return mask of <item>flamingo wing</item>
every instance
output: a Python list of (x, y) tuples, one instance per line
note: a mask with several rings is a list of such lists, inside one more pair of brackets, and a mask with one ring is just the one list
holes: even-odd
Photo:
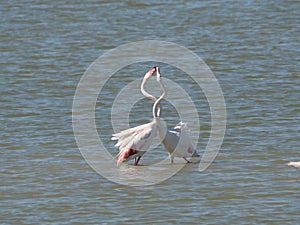
[(112, 140), (117, 140), (117, 142), (115, 146), (119, 148), (119, 152), (116, 156), (115, 158), (118, 158), (117, 164), (119, 165), (121, 163), (125, 161), (127, 161), (138, 156), (142, 156), (149, 148), (151, 144), (153, 139), (156, 135), (156, 128), (155, 124), (153, 122), (142, 125), (119, 132), (121, 133), (113, 134), (112, 136)]
[(193, 144), (192, 140), (190, 136), (190, 132), (187, 126), (187, 124), (181, 121), (173, 128), (168, 130), (167, 136), (167, 140), (165, 140), (165, 147), (169, 146), (173, 151), (172, 150), (172, 154), (173, 156), (182, 157), (188, 157), (195, 152), (195, 148)]

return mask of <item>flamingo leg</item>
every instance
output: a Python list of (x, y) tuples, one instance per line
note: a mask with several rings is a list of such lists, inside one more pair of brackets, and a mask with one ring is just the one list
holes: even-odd
[(190, 161), (185, 158), (187, 157), (183, 157), (183, 159), (185, 159), (187, 163), (190, 163)]
[(170, 161), (172, 165), (174, 162), (174, 157), (170, 157)]
[(135, 157), (134, 160), (134, 165), (137, 166), (139, 161), (141, 157), (142, 156), (137, 156), (139, 157)]

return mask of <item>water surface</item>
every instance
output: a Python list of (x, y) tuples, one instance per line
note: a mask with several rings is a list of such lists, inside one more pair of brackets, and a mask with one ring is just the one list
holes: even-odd
[[(286, 165), (290, 160), (300, 160), (299, 117), (300, 84), (299, 71), (299, 17), (300, 3), (296, 1), (226, 1), (176, 2), (141, 1), (137, 3), (129, 1), (115, 3), (89, 0), (83, 3), (75, 0), (71, 2), (27, 1), (13, 1), (1, 2), (1, 96), (1, 156), (0, 160), (1, 184), (1, 205), (0, 218), (2, 224), (96, 224), (103, 223), (142, 224), (166, 223), (195, 224), (296, 224), (299, 220), (299, 171)], [(77, 84), (87, 67), (97, 58), (108, 50), (129, 42), (149, 39), (171, 41), (190, 49), (199, 55), (213, 71), (222, 88), (227, 107), (227, 131), (222, 148), (213, 164), (206, 171), (199, 173), (196, 165), (188, 165), (176, 175), (157, 185), (135, 188), (111, 182), (96, 173), (84, 160), (76, 144), (72, 128), (72, 103)], [(108, 118), (110, 104), (120, 88), (143, 75), (153, 63), (141, 63), (127, 67), (114, 75), (103, 92), (105, 99), (99, 98), (97, 102), (96, 123), (100, 138), (113, 154), (117, 152), (109, 138), (112, 132)], [(166, 77), (180, 83), (193, 95), (198, 94), (196, 99), (201, 125), (200, 137), (197, 147), (201, 153), (205, 150), (210, 130), (210, 113), (205, 97), (183, 73), (167, 65), (161, 65)], [(143, 100), (136, 103), (130, 118), (132, 127), (151, 119), (151, 111), (145, 112), (151, 103)], [(165, 118), (170, 126), (178, 121), (178, 115), (166, 101)], [(166, 156), (162, 150), (143, 159), (140, 163), (145, 164)], [(125, 166), (128, 170), (137, 171), (141, 169)]]

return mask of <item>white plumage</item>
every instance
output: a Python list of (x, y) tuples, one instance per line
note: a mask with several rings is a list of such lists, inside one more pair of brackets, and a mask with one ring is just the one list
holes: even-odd
[[(187, 157), (199, 156), (197, 153), (190, 137), (189, 131), (186, 124), (182, 122), (178, 123), (174, 128), (168, 130), (164, 121), (160, 116), (161, 111), (160, 106), (160, 101), (166, 96), (166, 90), (161, 80), (158, 66), (153, 68), (145, 74), (141, 87), (142, 94), (155, 102), (153, 106), (153, 115), (154, 119), (152, 122), (122, 131), (112, 135), (112, 140), (118, 140), (115, 146), (119, 148), (119, 152), (115, 158), (118, 158), (117, 164), (127, 161), (133, 158), (135, 159), (134, 165), (137, 165), (140, 159), (149, 148), (153, 140), (156, 137), (157, 133), (169, 156), (171, 163), (173, 163), (175, 157), (184, 158), (188, 163)], [(157, 99), (153, 96), (144, 90), (144, 86), (148, 80), (156, 70), (157, 74), (157, 80), (163, 91), (162, 95)]]
[(117, 140), (117, 142), (115, 146), (119, 148), (119, 152), (116, 157), (118, 157), (118, 161), (117, 163), (118, 165), (123, 162), (130, 160), (130, 159), (138, 157), (138, 159), (136, 159), (135, 164), (137, 164), (140, 158), (149, 148), (153, 140), (156, 135), (156, 126), (153, 120), (152, 122), (122, 131), (120, 133), (114, 134), (113, 135), (111, 139), (113, 140)]
[(290, 162), (289, 161), (288, 166), (292, 166), (298, 168), (300, 171), (300, 161), (298, 162)]

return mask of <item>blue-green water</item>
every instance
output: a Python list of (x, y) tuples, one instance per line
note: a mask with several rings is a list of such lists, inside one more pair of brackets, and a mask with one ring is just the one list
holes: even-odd
[[(286, 165), (291, 160), (300, 161), (299, 121), (300, 117), (299, 35), (300, 1), (227, 1), (171, 2), (167, 1), (139, 2), (127, 1), (115, 3), (89, 0), (84, 2), (75, 0), (55, 2), (43, 1), (5, 1), (1, 3), (1, 34), (0, 39), (1, 63), (1, 134), (0, 181), (1, 199), (0, 218), (1, 224), (143, 224), (295, 224), (299, 221), (300, 197), (299, 171)], [(191, 50), (200, 56), (213, 71), (222, 88), (227, 108), (227, 127), (223, 145), (214, 163), (205, 172), (199, 172), (196, 164), (188, 165), (173, 177), (157, 185), (136, 188), (111, 182), (96, 173), (86, 162), (77, 147), (72, 128), (72, 103), (77, 84), (87, 68), (94, 60), (107, 51), (122, 44), (149, 39), (174, 42)], [(106, 121), (111, 102), (119, 87), (143, 75), (151, 64), (135, 64), (119, 72), (105, 93), (112, 93), (102, 103), (100, 97), (97, 103), (96, 122), (99, 135), (104, 143), (115, 153), (110, 137), (113, 131)], [(202, 94), (198, 107), (201, 121), (200, 139), (197, 146), (201, 153), (206, 145), (210, 131), (209, 108)], [(148, 103), (138, 102), (130, 118), (134, 126), (151, 119), (151, 110), (144, 112)], [(167, 107), (163, 115), (170, 125), (178, 122), (177, 114)], [(178, 82), (177, 70), (166, 66), (161, 68), (168, 78)], [(185, 88), (193, 85), (189, 79), (180, 79)], [(147, 160), (152, 160), (151, 155), (142, 159), (141, 163), (147, 164)], [(164, 156), (163, 150), (153, 158)]]

